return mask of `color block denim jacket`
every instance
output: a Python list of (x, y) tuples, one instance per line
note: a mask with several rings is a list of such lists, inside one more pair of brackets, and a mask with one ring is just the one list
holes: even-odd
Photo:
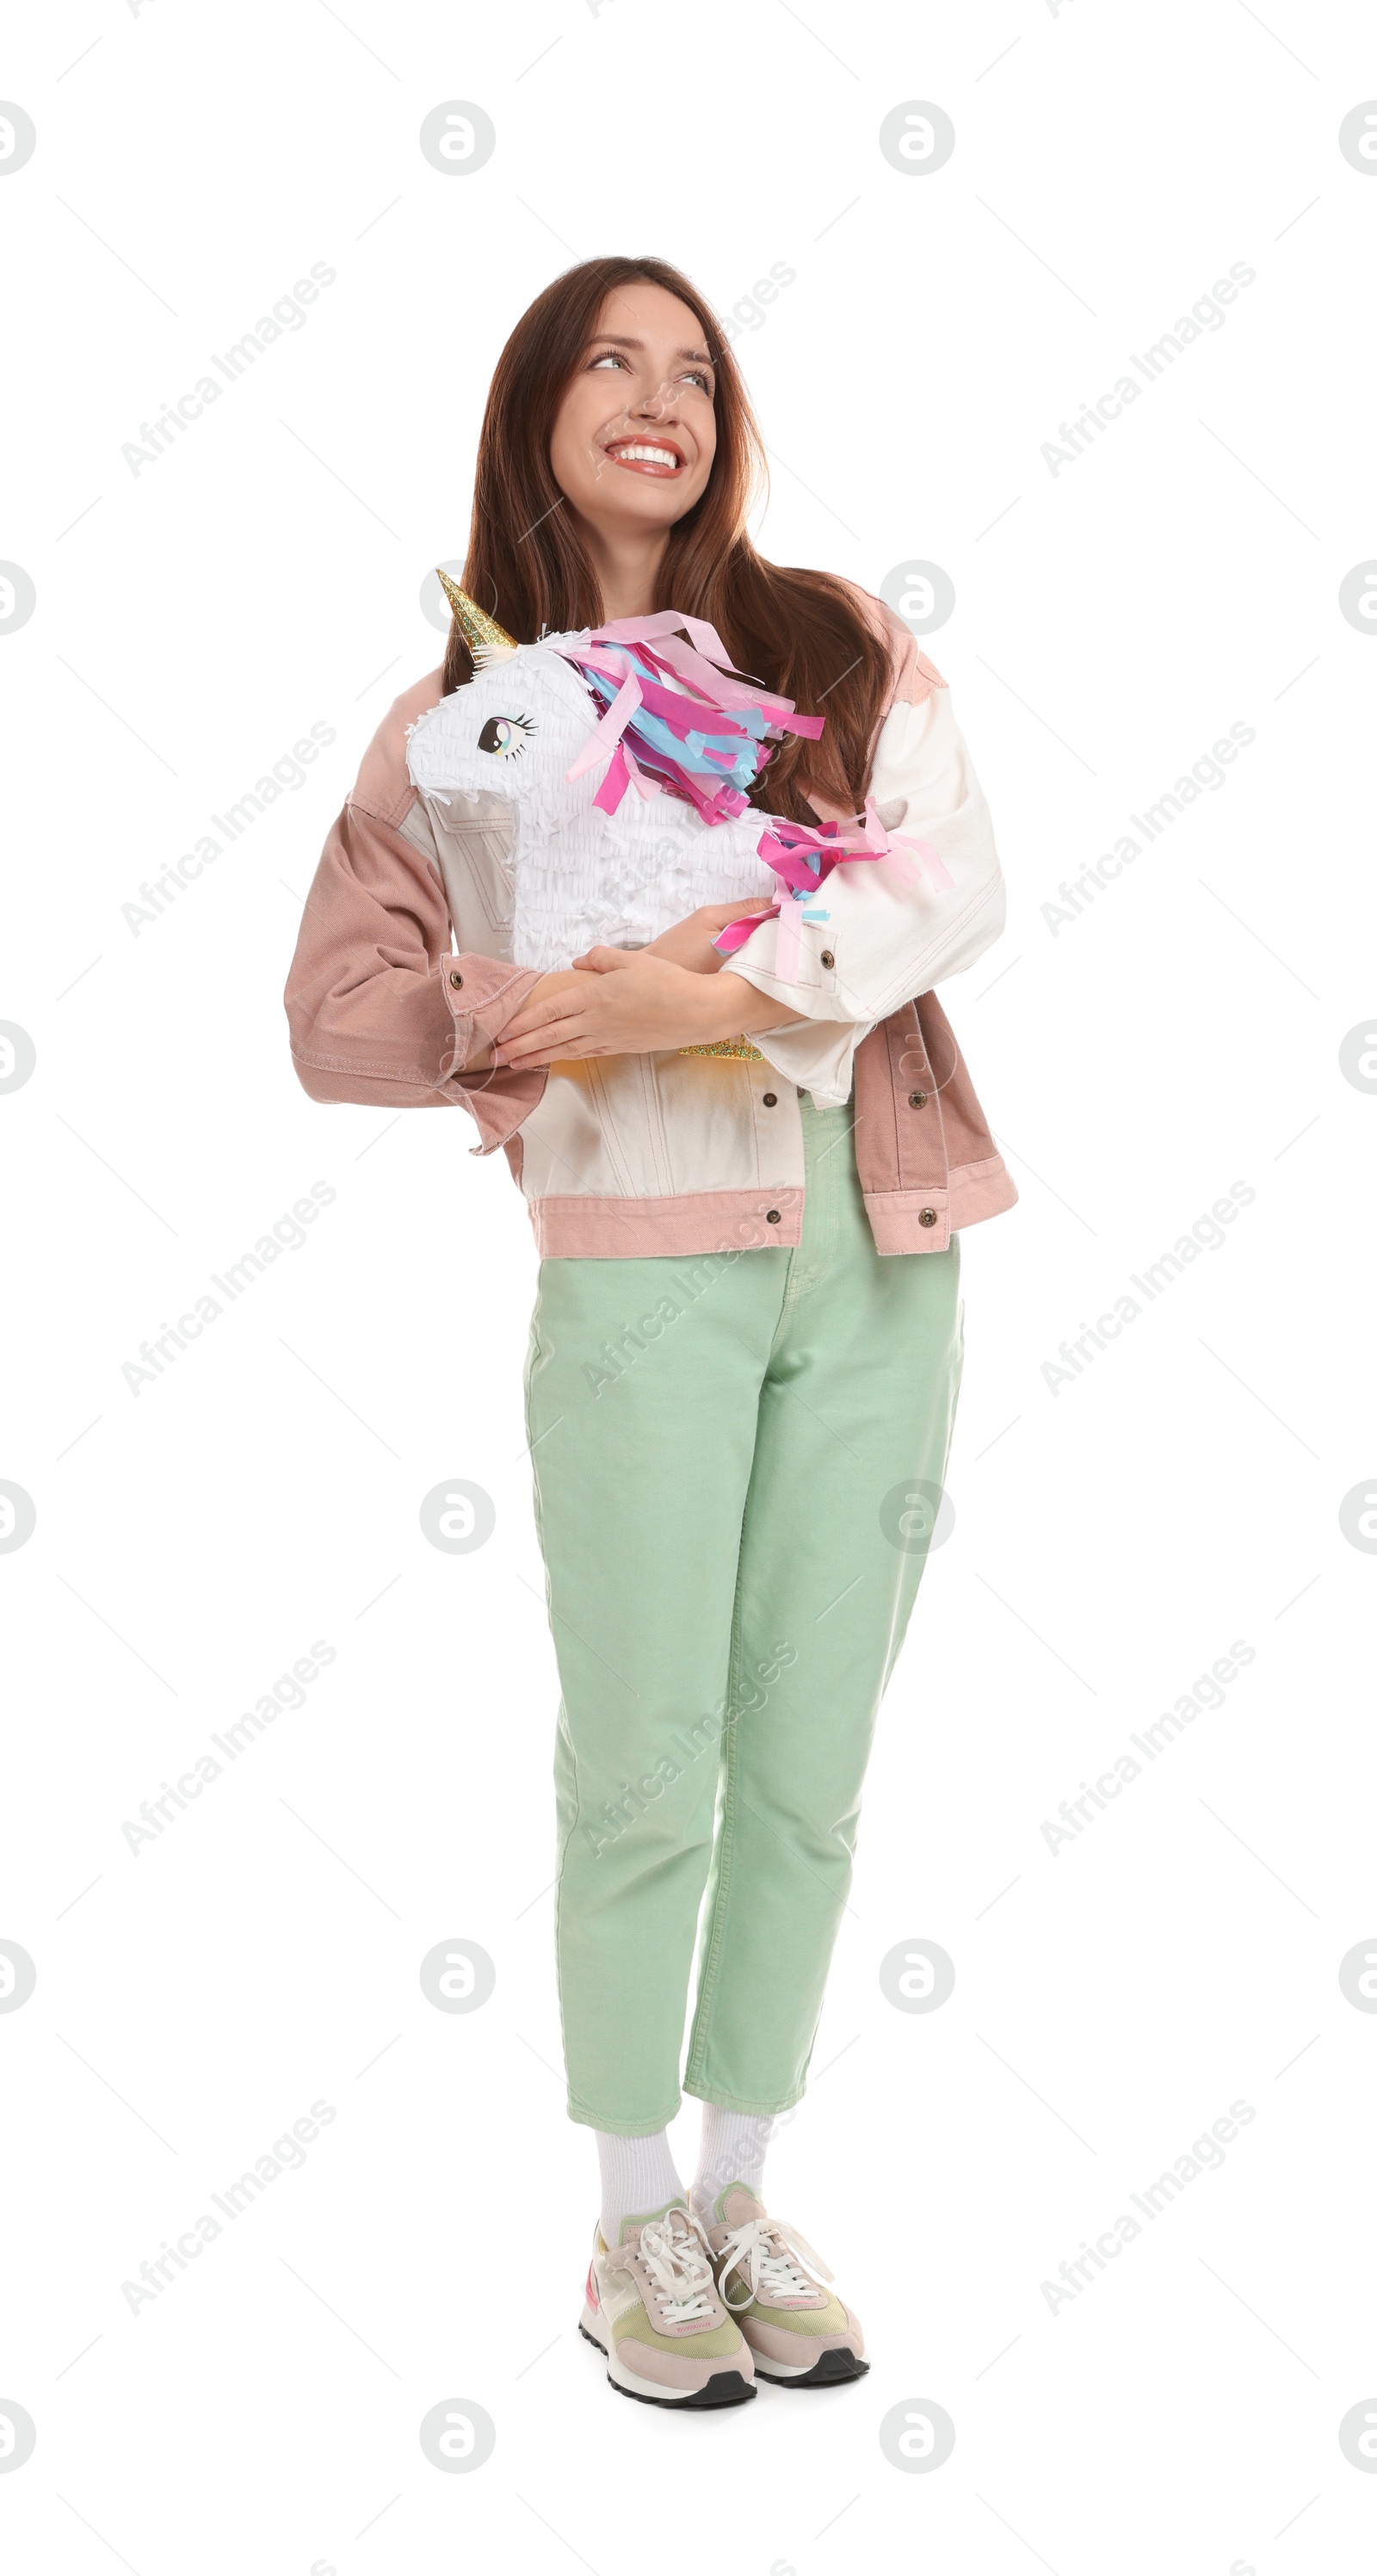
[(872, 865), (841, 866), (826, 881), (827, 923), (802, 925), (798, 982), (774, 974), (775, 920), (766, 920), (724, 966), (806, 1018), (751, 1037), (760, 1061), (667, 1051), (470, 1073), (469, 1058), (497, 1040), (538, 978), (511, 962), (510, 812), (501, 796), (430, 798), (411, 781), (407, 730), (443, 693), (438, 670), (397, 699), (364, 757), (357, 783), (329, 836), (308, 898), (285, 996), (295, 1069), (312, 1099), (394, 1106), (463, 1105), (479, 1128), (478, 1154), (504, 1147), (544, 1257), (650, 1257), (799, 1244), (804, 1192), (801, 1092), (828, 1106), (854, 1099), (854, 1155), (879, 1253), (940, 1251), (956, 1231), (1010, 1207), (1018, 1195), (995, 1146), (933, 984), (972, 965), (1004, 927), (1003, 887), (989, 816), (940, 676), (891, 612), (863, 594), (865, 608), (889, 639), (895, 679), (876, 741), (871, 791), (887, 829), (927, 841), (943, 860), (950, 887), (905, 889)]

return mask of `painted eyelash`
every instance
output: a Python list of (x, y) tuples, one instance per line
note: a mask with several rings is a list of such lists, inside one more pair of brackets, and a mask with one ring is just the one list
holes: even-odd
[[(487, 717), (478, 734), (477, 748), (484, 753), (506, 759), (518, 757), (525, 748), (527, 742), (540, 728), (523, 714), (513, 713)], [(496, 739), (499, 726), (508, 728), (509, 738), (504, 745)]]

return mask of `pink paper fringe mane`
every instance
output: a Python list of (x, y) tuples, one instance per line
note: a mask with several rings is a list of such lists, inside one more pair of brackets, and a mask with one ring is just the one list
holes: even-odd
[[(609, 765), (593, 801), (598, 810), (615, 814), (631, 785), (645, 798), (666, 791), (690, 803), (709, 826), (739, 815), (750, 802), (743, 786), (753, 785), (771, 756), (770, 742), (791, 734), (817, 740), (826, 720), (795, 715), (792, 702), (735, 675), (716, 631), (709, 623), (665, 610), (647, 618), (612, 621), (565, 655), (604, 710), (566, 776), (572, 781), (606, 759)], [(834, 866), (864, 861), (886, 864), (900, 886), (917, 885), (921, 866), (934, 887), (950, 889), (953, 881), (940, 855), (928, 842), (887, 833), (870, 798), (863, 816), (845, 824), (806, 825), (764, 814), (757, 853), (780, 881), (781, 895), (769, 908), (730, 922), (713, 943), (724, 955), (734, 952), (767, 918), (779, 919), (775, 970), (781, 981), (797, 983), (801, 923), (830, 918), (814, 899)]]
[(795, 716), (791, 702), (732, 674), (725, 649), (711, 624), (666, 610), (648, 618), (613, 621), (566, 654), (604, 712), (566, 776), (573, 780), (610, 755), (610, 764), (593, 802), (600, 810), (614, 814), (631, 783), (646, 797), (667, 790), (692, 804), (706, 823), (715, 824), (740, 814), (748, 803), (747, 793), (771, 756), (768, 741), (791, 733), (817, 739), (825, 720)]

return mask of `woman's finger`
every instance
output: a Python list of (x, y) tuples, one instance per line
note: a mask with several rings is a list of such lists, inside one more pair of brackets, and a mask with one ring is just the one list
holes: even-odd
[(558, 970), (544, 977), (531, 990), (508, 1024), (507, 1034), (521, 1033), (551, 1025), (573, 1008), (581, 1007), (590, 988), (577, 982), (574, 970)]
[(516, 1070), (547, 1069), (556, 1062), (564, 1063), (613, 1054), (619, 1051), (600, 1042), (582, 1040), (561, 1042), (552, 1048), (540, 1047), (532, 1053), (523, 1055), (510, 1069)]
[(507, 1069), (520, 1070), (547, 1068), (555, 1062), (561, 1063), (619, 1052), (603, 1043), (585, 1037), (562, 1040), (550, 1046), (542, 1045), (523, 1055)]
[(568, 994), (561, 994), (549, 1000), (524, 1005), (514, 1016), (503, 1031), (498, 1043), (504, 1045), (513, 1039), (540, 1032), (562, 1022), (569, 1015), (570, 1005)]
[(591, 1036), (583, 1017), (571, 1017), (534, 1030), (519, 1038), (508, 1031), (493, 1051), (493, 1063), (519, 1065), (543, 1056), (547, 1061), (552, 1054), (568, 1053)]

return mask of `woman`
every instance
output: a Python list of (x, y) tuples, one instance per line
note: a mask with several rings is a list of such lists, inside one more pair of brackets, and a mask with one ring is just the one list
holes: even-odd
[[(535, 300), (499, 359), (481, 435), (469, 550), (445, 667), (400, 699), (370, 748), (309, 897), (287, 996), (296, 1069), (314, 1099), (467, 1107), (487, 1152), (502, 1144), (528, 1204), (542, 1258), (526, 1382), (537, 1511), (559, 1675), (557, 1953), (571, 2117), (597, 2132), (603, 2191), (582, 2323), (623, 2394), (689, 2408), (744, 2401), (760, 2378), (813, 2389), (866, 2369), (860, 2325), (798, 2234), (768, 2216), (762, 2171), (774, 2115), (800, 2100), (850, 1866), (873, 1722), (911, 1612), (946, 1458), (960, 1367), (957, 1230), (1015, 1199), (931, 985), (972, 963), (1003, 926), (999, 863), (944, 682), (895, 616), (849, 582), (765, 563), (745, 532), (762, 450), (742, 385), (703, 297), (661, 261), (603, 258), (572, 270)], [(484, 728), (494, 792), (436, 798), (407, 775), (407, 731), (475, 675), (473, 645), (595, 628), (671, 609), (717, 630), (733, 667), (824, 724), (786, 735), (751, 792), (752, 803), (801, 823), (854, 818), (866, 801), (940, 859), (928, 882), (855, 863), (834, 868), (785, 975), (773, 916), (725, 958), (712, 943), (742, 903), (698, 905), (641, 947), (596, 942), (555, 972), (524, 968), (512, 955), (512, 812), (501, 761), (521, 749), (522, 717)], [(669, 2149), (695, 1944), (698, 1988), (683, 2087), (705, 2103), (699, 2172), (685, 2193)]]

